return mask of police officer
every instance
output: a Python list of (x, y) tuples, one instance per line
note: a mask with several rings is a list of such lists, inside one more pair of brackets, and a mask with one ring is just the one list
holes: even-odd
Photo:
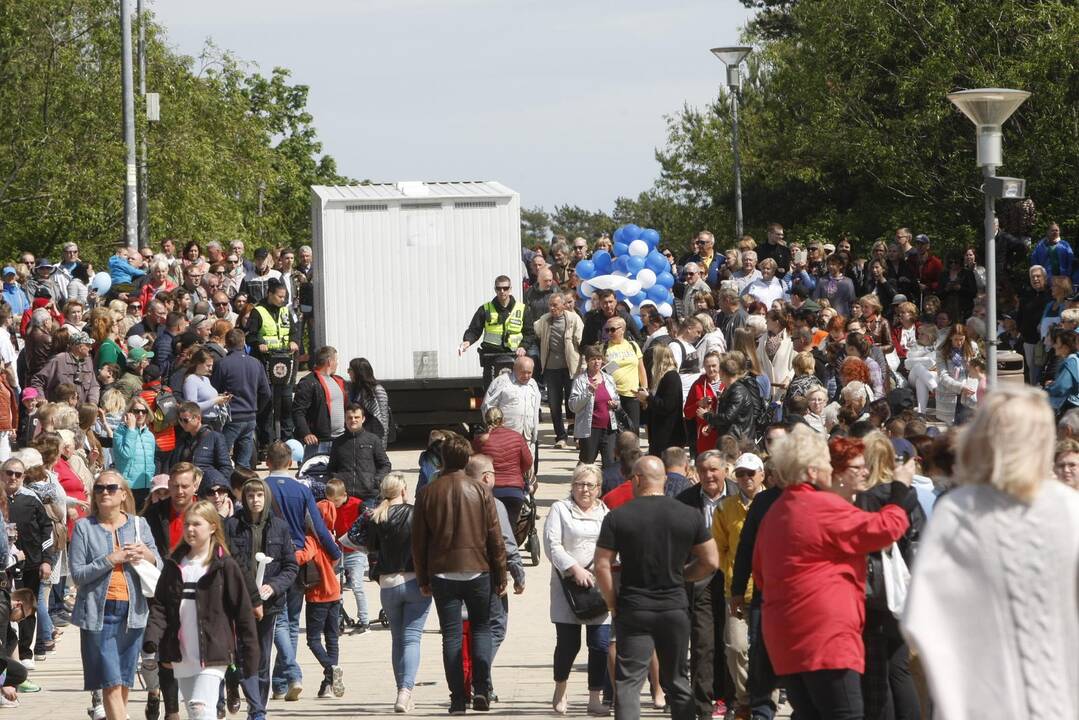
[[(252, 356), (261, 361), (270, 371), (269, 378), (273, 398), (266, 406), (259, 408), (257, 428), (259, 448), (267, 448), (272, 442), (293, 436), (292, 401), (295, 377), (293, 362), (295, 354), (298, 350), (298, 328), (291, 321), (287, 287), (279, 278), (272, 278), (267, 282), (267, 294), (250, 315), (246, 329), (246, 340), (251, 349)], [(278, 421), (281, 425), (279, 434), (276, 427)]]
[(527, 353), (523, 345), (527, 309), (524, 303), (520, 303), (510, 294), (512, 289), (510, 278), (504, 274), (495, 279), (495, 298), (477, 309), (458, 349), (458, 353), (462, 354), (474, 343), (482, 337), (480, 353), (485, 388), (490, 384), (493, 373), (493, 366), (497, 355), (513, 355), (519, 358)]

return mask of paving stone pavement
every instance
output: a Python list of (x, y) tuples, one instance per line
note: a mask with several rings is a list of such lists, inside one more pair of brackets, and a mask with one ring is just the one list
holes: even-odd
[[(533, 568), (526, 557), (526, 590), (521, 596), (511, 595), (508, 635), (496, 659), (493, 672), (494, 687), (500, 698), (488, 716), (551, 716), (552, 662), (555, 635), (548, 614), (550, 567), (545, 557)], [(316, 699), (321, 669), (306, 646), (301, 628), (299, 654), (305, 679), (303, 696), (296, 702), (270, 701), (269, 717), (315, 720), (326, 717), (392, 717), (396, 690), (390, 663), (390, 632), (375, 624), (368, 633), (341, 637), (341, 661), (346, 688), (343, 698)], [(0, 720), (50, 720), (86, 718), (91, 696), (82, 690), (82, 671), (77, 628), (68, 627), (56, 650), (31, 673), (31, 679), (44, 688), (41, 693), (21, 695), (19, 708), (0, 708)], [(445, 716), (448, 709), (448, 691), (442, 669), (437, 619), (432, 605), (423, 639), (420, 669), (415, 690), (416, 716)], [(540, 485), (537, 495), (540, 527), (552, 502), (568, 495), (570, 474), (576, 463), (576, 449), (553, 450), (549, 423), (545, 424), (541, 445)], [(411, 489), (415, 489), (422, 439), (406, 437), (389, 451), (394, 468), (405, 472)], [(585, 667), (586, 653), (583, 646), (569, 681), (570, 716), (586, 716), (587, 690)], [(142, 720), (146, 695), (136, 680), (136, 689), (132, 690), (129, 711), (132, 720)], [(379, 597), (377, 584), (365, 583), (371, 618), (378, 617)], [(667, 713), (652, 709), (642, 695), (643, 717), (665, 717)], [(349, 590), (345, 590), (345, 608), (352, 616), (356, 606)], [(237, 717), (245, 718), (246, 706)]]

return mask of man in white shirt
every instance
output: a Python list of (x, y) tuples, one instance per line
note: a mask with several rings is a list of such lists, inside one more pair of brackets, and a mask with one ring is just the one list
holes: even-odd
[(498, 407), (503, 413), (504, 425), (520, 433), (528, 442), (535, 442), (538, 438), (541, 396), (537, 383), (532, 379), (534, 364), (531, 358), (525, 356), (516, 358), (512, 371), (504, 370), (491, 384), (486, 394), (481, 410), (484, 415), (491, 407)]

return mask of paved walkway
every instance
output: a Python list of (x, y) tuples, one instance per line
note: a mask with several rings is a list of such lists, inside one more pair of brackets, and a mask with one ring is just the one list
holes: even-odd
[[(548, 616), (550, 568), (545, 556), (535, 568), (526, 563), (527, 580), (524, 595), (511, 596), (508, 635), (496, 660), (492, 677), (500, 702), (492, 706), (491, 716), (551, 716), (553, 629)], [(341, 659), (346, 685), (344, 698), (316, 699), (321, 670), (304, 644), (303, 632), (299, 654), (305, 678), (304, 692), (298, 702), (270, 701), (270, 717), (312, 719), (327, 717), (392, 717), (396, 690), (390, 665), (390, 632), (375, 625), (369, 633), (341, 638)], [(77, 628), (68, 627), (57, 648), (31, 675), (31, 679), (43, 687), (42, 693), (22, 696), (19, 708), (0, 709), (0, 715), (23, 720), (85, 719), (90, 695), (82, 690), (82, 671)], [(432, 605), (423, 642), (421, 666), (415, 691), (416, 716), (446, 715), (449, 694), (442, 669), (437, 619)], [(576, 462), (576, 450), (550, 450), (551, 434), (547, 425), (541, 457), (540, 487), (537, 497), (541, 526), (550, 504), (568, 494), (570, 473)], [(420, 442), (404, 440), (389, 453), (394, 467), (408, 475), (410, 489), (415, 487)], [(570, 680), (570, 715), (584, 716), (587, 696), (583, 646)], [(137, 688), (131, 694), (130, 717), (142, 720), (145, 693)], [(372, 619), (377, 617), (379, 605), (378, 586), (372, 582), (365, 585)], [(346, 590), (345, 607), (351, 615), (355, 612), (354, 600)], [(645, 717), (665, 717), (666, 713), (648, 709), (641, 714)]]

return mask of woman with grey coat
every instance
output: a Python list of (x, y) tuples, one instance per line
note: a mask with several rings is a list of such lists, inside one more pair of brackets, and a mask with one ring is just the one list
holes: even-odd
[(606, 360), (600, 347), (593, 345), (584, 347), (585, 370), (574, 379), (569, 398), (569, 408), (575, 415), (573, 434), (579, 445), (579, 462), (592, 465), (599, 454), (602, 459), (602, 468), (614, 466), (614, 443), (619, 427), (617, 412), (621, 406), (613, 377), (602, 369)]

